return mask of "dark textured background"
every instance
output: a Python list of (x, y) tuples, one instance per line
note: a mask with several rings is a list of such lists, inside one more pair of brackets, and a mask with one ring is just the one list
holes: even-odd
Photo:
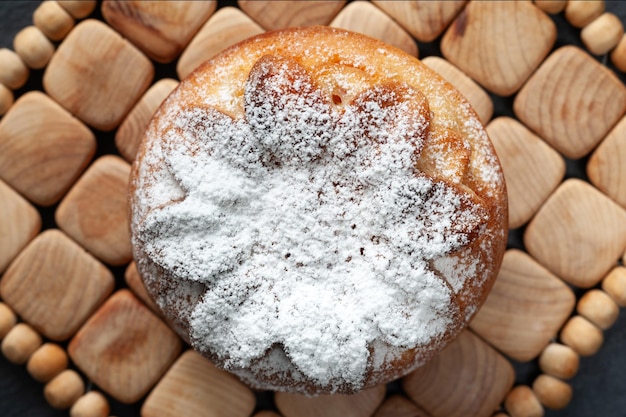
[[(612, 328), (605, 332), (605, 343), (599, 352), (592, 357), (581, 359), (580, 370), (571, 382), (574, 390), (574, 399), (566, 409), (559, 411), (546, 411), (546, 416), (589, 417), (593, 416), (626, 417), (626, 311), (622, 309), (619, 319)], [(24, 367), (11, 364), (0, 354), (0, 417), (43, 417), (68, 416), (68, 411), (56, 411), (49, 407), (43, 398), (43, 385), (33, 380)], [(0, 1), (0, 47), (12, 48), (12, 39), (20, 29), (32, 23), (32, 13), (40, 2), (31, 0), (9, 1)], [(567, 44), (581, 45), (578, 31), (567, 24), (561, 15), (553, 16), (560, 33), (554, 48)], [(517, 372), (517, 383), (531, 383), (539, 372), (535, 362), (520, 364), (514, 364)], [(111, 414), (122, 417), (139, 415), (139, 405), (123, 405), (111, 400)], [(495, 109), (494, 118), (503, 115), (514, 116), (511, 109), (512, 97), (507, 98), (493, 97)], [(98, 139), (98, 154), (115, 152), (111, 134), (96, 132)], [(567, 161), (567, 177), (585, 178), (584, 168), (586, 160)], [(33, 71), (27, 85), (14, 93), (16, 97), (31, 89), (41, 90), (41, 77), (44, 71)], [(626, 2), (608, 1), (606, 10), (617, 14), (626, 25)], [(438, 42), (427, 44), (419, 43), (420, 57), (440, 54)], [(175, 77), (174, 65), (157, 65), (157, 77), (165, 76)], [(522, 248), (521, 239), (523, 230), (515, 230), (510, 233), (509, 246)], [(44, 228), (54, 227), (53, 208), (42, 211)], [(271, 400), (266, 396), (259, 399), (260, 408), (271, 407)], [(226, 5), (236, 5), (234, 1), (218, 1), (219, 7)], [(92, 16), (100, 19), (99, 8)], [(391, 391), (398, 389), (397, 384), (390, 386)], [(118, 275), (118, 282), (121, 286), (124, 280)], [(606, 57), (599, 57), (600, 62), (606, 62)], [(620, 73), (620, 78), (626, 82), (626, 77)], [(123, 269), (114, 269), (119, 274)]]

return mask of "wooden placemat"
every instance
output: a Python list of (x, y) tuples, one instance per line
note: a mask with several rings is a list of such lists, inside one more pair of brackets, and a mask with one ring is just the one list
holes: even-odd
[[(490, 416), (497, 410), (512, 416), (617, 414), (624, 410), (623, 359), (613, 362), (625, 345), (626, 325), (620, 308), (626, 305), (626, 270), (622, 266), (626, 242), (626, 189), (622, 186), (626, 101), (621, 40), (626, 11), (621, 4), (597, 2), (473, 2), (260, 2), (256, 1), (183, 3), (51, 2), (1, 3), (2, 34), (15, 41), (0, 53), (0, 111), (0, 248), (0, 334), (2, 341), (0, 415), (68, 415), (139, 415), (158, 417), (177, 415), (305, 416), (310, 415), (399, 416)], [(351, 397), (332, 396), (311, 399), (287, 394), (255, 393), (192, 352), (163, 324), (137, 277), (131, 258), (125, 211), (125, 188), (139, 133), (158, 104), (192, 68), (233, 42), (266, 30), (306, 24), (323, 24), (364, 32), (416, 55), (462, 90), (484, 122), (504, 165), (511, 203), (509, 247), (501, 273), (486, 304), (466, 332), (434, 362), (402, 379)], [(30, 390), (38, 398), (25, 401)]]

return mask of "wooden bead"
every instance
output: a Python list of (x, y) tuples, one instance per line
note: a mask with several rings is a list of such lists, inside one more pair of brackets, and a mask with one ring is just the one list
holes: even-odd
[(585, 46), (592, 54), (599, 55), (605, 54), (615, 48), (624, 34), (624, 28), (620, 19), (615, 15), (611, 13), (604, 13), (583, 28), (581, 32), (581, 38)]
[(2, 341), (1, 350), (5, 357), (10, 361), (16, 364), (24, 364), (32, 354), (42, 343), (41, 336), (31, 327), (24, 323), (19, 323), (10, 330)]
[(35, 69), (40, 69), (46, 67), (54, 52), (54, 46), (41, 30), (35, 26), (28, 26), (17, 33), (13, 41), (13, 47), (16, 52), (28, 67)]
[(545, 373), (561, 379), (570, 379), (578, 372), (580, 359), (579, 356), (571, 347), (556, 343), (551, 343), (543, 350), (539, 358), (539, 368)]
[(78, 399), (72, 406), (70, 410), (70, 417), (107, 417), (110, 411), (110, 407), (108, 402), (104, 395), (96, 391), (89, 391)]
[(0, 340), (2, 340), (17, 323), (17, 317), (11, 308), (6, 304), (0, 301)]
[(0, 83), (3, 84), (9, 88), (14, 90), (23, 86), (27, 81), (29, 74), (29, 70), (18, 54), (11, 50), (3, 47), (0, 51)]
[(567, 406), (571, 402), (573, 391), (569, 384), (550, 375), (542, 374), (533, 382), (533, 390), (539, 400), (546, 408), (558, 410)]
[(68, 369), (63, 371), (44, 386), (44, 396), (49, 404), (54, 408), (59, 409), (68, 409), (82, 396), (85, 390), (84, 383), (79, 374), (73, 370)]
[(626, 268), (622, 267), (616, 267), (608, 273), (606, 277), (603, 280), (601, 286), (604, 291), (611, 296), (614, 301), (621, 307), (626, 307)]
[(603, 13), (605, 9), (605, 5), (604, 0), (569, 0), (565, 8), (565, 18), (571, 25), (577, 28), (582, 28), (591, 22)]
[(97, 0), (59, 0), (58, 2), (60, 6), (66, 10), (70, 15), (76, 19), (81, 19), (86, 17), (92, 13), (95, 8), (97, 4)]
[(14, 103), (14, 97), (13, 93), (9, 88), (2, 84), (0, 84), (0, 116), (4, 115)]
[(617, 45), (613, 50), (610, 55), (610, 59), (613, 64), (619, 71), (626, 72), (626, 33), (621, 38)]
[(558, 14), (564, 10), (568, 2), (567, 0), (535, 0), (534, 3), (540, 9), (549, 14)]
[(603, 291), (596, 289), (587, 292), (579, 301), (577, 307), (577, 312), (586, 318), (601, 329), (605, 330), (612, 326), (619, 316), (619, 307), (608, 294)]
[(45, 343), (34, 352), (28, 361), (27, 366), (27, 370), (34, 379), (40, 382), (48, 382), (68, 367), (68, 356), (64, 349), (58, 345), (53, 343)]
[(594, 354), (599, 350), (603, 343), (603, 334), (601, 330), (582, 316), (574, 316), (567, 322), (561, 331), (560, 337), (563, 343), (569, 346), (581, 356), (590, 356)]
[(544, 410), (539, 400), (531, 388), (525, 385), (521, 385), (512, 389), (504, 400), (504, 405), (506, 409), (511, 417), (542, 417), (544, 414)]
[(41, 3), (33, 13), (33, 19), (34, 25), (40, 29), (48, 38), (54, 41), (60, 41), (67, 35), (74, 25), (74, 19), (68, 12), (55, 1), (48, 0)]

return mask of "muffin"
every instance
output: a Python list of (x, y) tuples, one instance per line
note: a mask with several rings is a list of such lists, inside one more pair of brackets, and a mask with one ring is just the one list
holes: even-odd
[(133, 252), (141, 278), (168, 322), (197, 351), (255, 388), (307, 393), (351, 393), (398, 378), (428, 361), (464, 329), (484, 300), (497, 274), (506, 244), (507, 200), (503, 175), (496, 154), (476, 114), (461, 94), (434, 72), (405, 52), (363, 35), (326, 27), (311, 27), (268, 32), (232, 46), (199, 67), (162, 103), (145, 133), (131, 174), (130, 199)]

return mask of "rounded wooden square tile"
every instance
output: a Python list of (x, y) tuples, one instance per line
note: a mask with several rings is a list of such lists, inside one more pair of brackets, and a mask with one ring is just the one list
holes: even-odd
[(427, 413), (419, 408), (417, 405), (404, 396), (398, 394), (387, 397), (383, 403), (378, 409), (374, 415), (374, 417), (429, 417)]
[(178, 417), (182, 416), (213, 417), (227, 416), (232, 417), (246, 417), (251, 414), (255, 406), (255, 398), (251, 390), (232, 375), (215, 367), (211, 362), (194, 351), (188, 350), (182, 354), (148, 396), (142, 407), (141, 413), (142, 417)]
[(434, 56), (430, 56), (420, 60), (426, 65), (438, 73), (460, 91), (470, 103), (478, 115), (482, 123), (485, 124), (491, 119), (493, 112), (493, 102), (487, 93), (469, 77), (456, 67), (444, 59)]
[(554, 44), (557, 32), (555, 24), (546, 14), (530, 2), (524, 1), (477, 1), (469, 3), (458, 15), (441, 40), (441, 51), (446, 58), (491, 92), (508, 97), (519, 89), (547, 55)]
[(72, 336), (87, 318), (91, 315), (113, 290), (114, 278), (109, 270), (59, 230), (51, 229), (40, 234), (22, 251), (6, 271), (0, 284), (0, 295), (23, 319), (48, 338), (57, 341), (65, 340)]
[(46, 92), (56, 101), (87, 124), (97, 129), (107, 131), (116, 128), (131, 108), (149, 86), (154, 74), (154, 68), (149, 59), (111, 28), (102, 22), (92, 19), (88, 19), (78, 24), (61, 44), (48, 65), (43, 77), (43, 85)]
[(216, 0), (194, 1), (136, 1), (104, 0), (101, 8), (104, 19), (115, 29), (134, 44), (148, 56), (158, 62), (165, 63), (173, 61), (187, 45), (193, 36), (216, 9), (217, 4)]
[(172, 79), (164, 78), (152, 85), (133, 108), (121, 124), (115, 135), (115, 143), (118, 150), (125, 159), (130, 162), (134, 160), (141, 138), (151, 119), (153, 114), (164, 100), (173, 90), (178, 85), (178, 81)]
[(593, 149), (626, 111), (626, 86), (607, 68), (603, 66), (581, 49), (573, 46), (565, 46), (552, 53), (533, 75), (517, 95), (514, 102), (514, 110), (519, 120), (534, 131), (556, 149), (567, 157), (575, 159), (583, 157)]
[(32, 202), (45, 206), (56, 203), (71, 186), (89, 163), (96, 150), (96, 141), (92, 132), (78, 120), (42, 92), (32, 91), (19, 98), (0, 122), (0, 177)]
[(268, 1), (246, 0), (238, 0), (238, 6), (249, 16), (267, 30), (273, 30), (296, 26), (328, 25), (346, 3), (346, 0), (299, 1)]
[(433, 1), (431, 0), (422, 1), (424, 0), (410, 1), (402, 0), (398, 1), (388, 0), (374, 0), (373, 3), (394, 19), (418, 40), (424, 42), (430, 42), (436, 39), (466, 4), (466, 0)]
[(416, 403), (433, 417), (490, 416), (493, 411), (497, 409), (513, 385), (515, 373), (510, 362), (470, 331), (465, 331), (436, 357), (428, 363), (402, 379), (402, 385), (408, 397)]
[(167, 325), (153, 314), (128, 290), (122, 289), (113, 294), (89, 319), (69, 343), (68, 350), (71, 359), (89, 378), (103, 390), (119, 401), (125, 403), (137, 402), (159, 379), (174, 361), (182, 348), (182, 342)]
[(321, 395), (312, 397), (299, 394), (280, 392), (276, 392), (274, 397), (277, 408), (284, 417), (315, 417), (319, 416), (332, 417), (370, 417), (382, 402), (386, 392), (386, 388), (383, 384), (372, 388), (366, 389), (352, 395)]
[(124, 265), (132, 259), (132, 252), (128, 219), (127, 190), (131, 166), (121, 158), (111, 155), (106, 155), (96, 160), (76, 183), (59, 205), (55, 213), (55, 219), (60, 228), (98, 258), (111, 265)]
[(389, 16), (368, 1), (361, 0), (352, 2), (342, 9), (336, 17), (331, 21), (330, 26), (361, 33), (380, 40), (405, 51), (414, 56), (418, 56), (418, 48), (416, 43), (408, 33)]
[(160, 315), (159, 309), (148, 293), (142, 280), (138, 273), (135, 262), (131, 262), (126, 269), (124, 275), (125, 281), (128, 286), (138, 298), (146, 304), (155, 314)]
[(4, 182), (0, 180), (0, 225), (0, 275), (18, 253), (36, 236), (41, 227), (41, 218), (37, 210), (27, 201)]
[(186, 77), (203, 62), (209, 59), (224, 49), (234, 44), (247, 38), (265, 32), (262, 28), (248, 16), (239, 9), (232, 7), (224, 7), (216, 12), (202, 27), (181, 55), (177, 65), (177, 72), (178, 76), (181, 80)]
[(529, 254), (561, 278), (573, 285), (582, 288), (588, 288), (596, 285), (617, 262), (626, 247), (626, 211), (605, 195), (589, 184), (581, 180), (570, 179), (563, 182), (544, 204), (529, 224), (524, 235), (524, 242)]
[(603, 192), (620, 204), (621, 206), (626, 207), (626, 117), (623, 117), (605, 138), (591, 155), (586, 168), (588, 176), (591, 182)]
[(494, 285), (484, 304), (470, 324), (472, 329), (501, 352), (518, 361), (528, 361), (538, 356), (562, 326), (573, 311), (576, 301), (574, 293), (565, 283), (539, 264), (524, 252), (517, 250), (510, 250), (505, 253), (501, 269)]
[(566, 166), (563, 157), (551, 147), (516, 120), (508, 117), (500, 117), (490, 122), (486, 129), (499, 157), (505, 177), (509, 202), (509, 228), (517, 228), (529, 221), (543, 203), (561, 182), (565, 174)]

